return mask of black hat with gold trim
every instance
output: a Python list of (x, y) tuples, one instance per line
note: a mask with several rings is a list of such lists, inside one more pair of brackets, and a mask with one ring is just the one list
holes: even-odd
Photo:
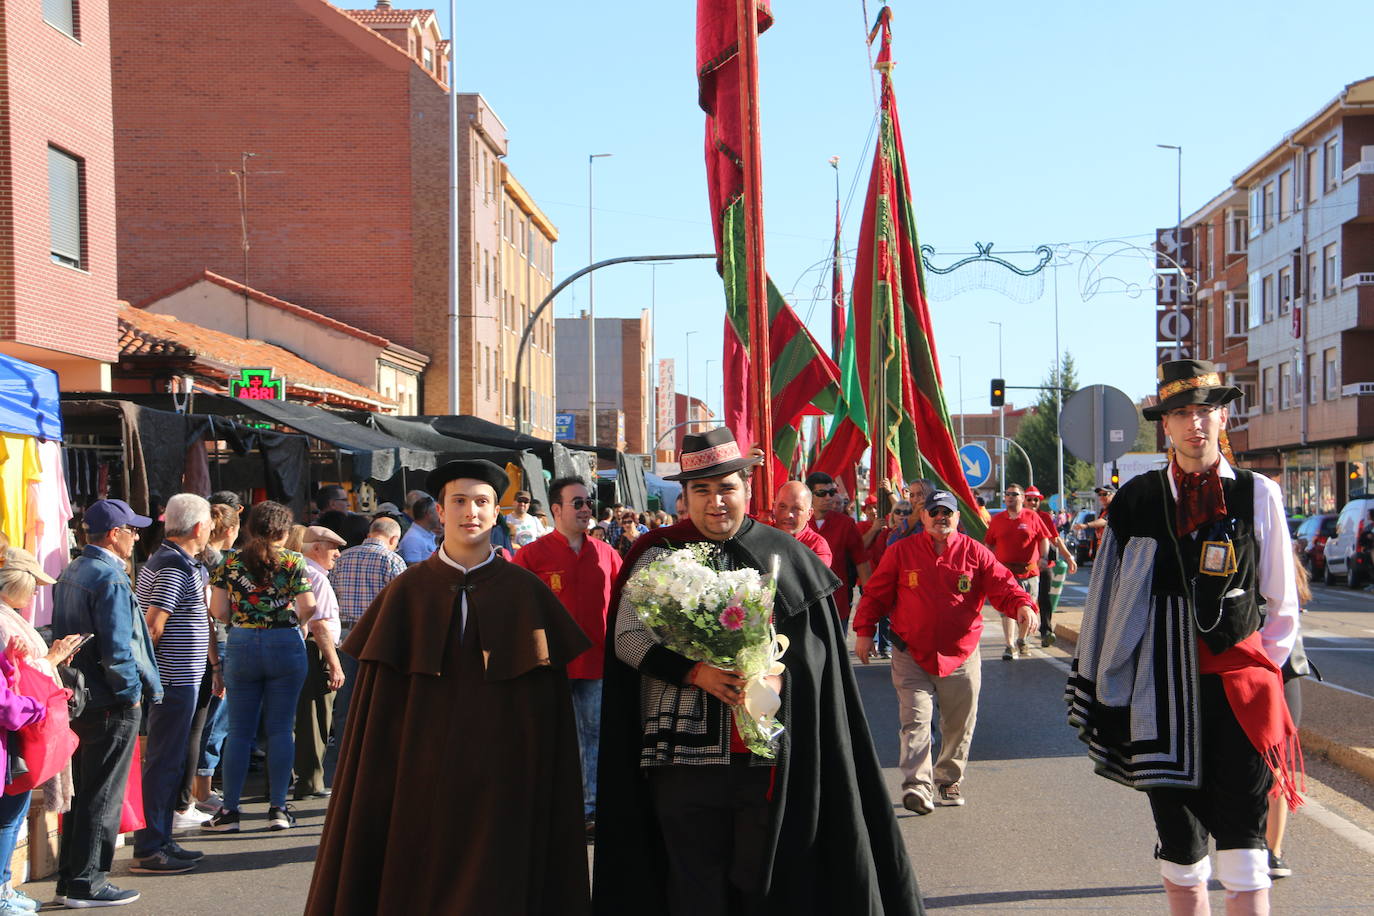
[(1242, 396), (1241, 389), (1224, 384), (1215, 364), (1205, 360), (1176, 360), (1161, 364), (1158, 368), (1158, 401), (1155, 405), (1141, 409), (1146, 420), (1159, 420), (1169, 411), (1179, 407), (1198, 404), (1223, 405)]
[(679, 458), (680, 470), (678, 474), (664, 476), (665, 481), (684, 481), (725, 475), (762, 463), (755, 455), (742, 453), (732, 431), (726, 427), (718, 427), (699, 434), (684, 434)]

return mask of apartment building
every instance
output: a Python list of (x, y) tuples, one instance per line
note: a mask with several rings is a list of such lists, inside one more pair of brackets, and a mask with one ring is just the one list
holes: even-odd
[[(638, 318), (596, 318), (596, 407), (599, 419), (602, 411), (619, 411), (624, 415), (624, 450), (636, 454), (646, 453), (654, 444), (650, 438), (655, 411), (651, 402), (651, 328), (650, 311), (645, 309)], [(556, 321), (556, 335), (560, 357), (557, 380), (558, 411), (577, 412), (585, 419), (588, 401), (587, 335), (590, 322), (585, 311), (580, 318), (561, 318)], [(687, 401), (680, 400), (680, 410), (686, 412)], [(676, 414), (686, 420), (685, 412)]]
[(119, 358), (114, 151), (111, 99), (109, 4), (103, 0), (36, 0), (32, 2), (0, 4), (0, 212), (0, 352), (56, 371), (63, 390), (110, 390), (110, 364)]
[(1245, 464), (1280, 478), (1291, 510), (1305, 513), (1334, 511), (1352, 494), (1367, 490), (1374, 453), (1374, 77), (1350, 84), (1233, 179), (1233, 185), (1247, 197), (1247, 356), (1256, 367), (1254, 400), (1249, 406)]

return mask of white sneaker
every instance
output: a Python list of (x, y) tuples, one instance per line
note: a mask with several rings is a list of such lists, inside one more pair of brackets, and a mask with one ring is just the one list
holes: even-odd
[(203, 811), (193, 805), (184, 811), (173, 812), (172, 827), (174, 832), (188, 831), (197, 829), (202, 824), (211, 819), (212, 815)]
[(212, 791), (208, 797), (203, 801), (197, 802), (194, 807), (200, 811), (206, 813), (208, 817), (212, 817), (216, 813), (223, 807), (223, 799), (221, 793)]

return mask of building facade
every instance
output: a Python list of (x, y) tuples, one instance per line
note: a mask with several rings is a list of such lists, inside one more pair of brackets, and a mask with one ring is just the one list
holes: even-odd
[[(650, 313), (645, 309), (638, 318), (596, 318), (596, 397), (598, 414), (605, 410), (618, 410), (624, 414), (625, 452), (645, 454), (654, 444), (649, 438), (655, 412), (651, 398), (652, 378)], [(590, 323), (585, 312), (578, 318), (559, 318), (556, 323), (557, 346), (560, 356), (557, 373), (557, 402), (559, 411), (586, 413), (588, 401), (587, 334)], [(688, 418), (680, 411), (677, 416)]]
[(1280, 478), (1291, 510), (1304, 513), (1336, 511), (1351, 494), (1367, 491), (1374, 452), (1374, 82), (1374, 78), (1352, 84), (1233, 179), (1234, 186), (1248, 196), (1248, 357), (1257, 366), (1257, 404), (1250, 409), (1246, 463)]
[[(553, 438), (556, 389), (554, 374), (556, 337), (551, 305), (535, 318), (534, 312), (553, 287), (554, 245), (558, 237), (557, 230), (504, 163), (500, 167), (502, 188), (497, 303), (500, 330), (498, 364), (503, 374), (500, 404), (487, 408), (500, 410), (487, 418), (512, 426), (516, 403), (520, 403), (526, 431), (541, 438)], [(517, 356), (526, 327), (530, 330), (517, 376)]]
[(115, 179), (111, 89), (109, 5), (105, 0), (49, 0), (0, 4), (0, 234), (0, 352), (55, 370), (64, 390), (110, 390), (110, 365), (118, 356)]
[[(122, 0), (111, 25), (122, 299), (138, 303), (207, 270), (418, 352), (428, 360), (420, 382), (418, 411), (433, 414), (469, 413), (506, 423), (508, 334), (500, 321), (505, 272), (517, 273), (500, 244), (507, 199), (506, 128), (479, 95), (460, 95), (458, 288), (456, 315), (449, 306), (449, 42), (442, 38), (432, 10), (396, 10), (385, 0), (368, 10), (341, 10), (321, 0)], [(531, 366), (531, 381), (552, 401), (551, 356)], [(460, 404), (449, 403), (449, 374), (459, 372)], [(450, 345), (456, 320), (461, 343), (456, 367), (450, 363)], [(552, 436), (552, 416), (531, 432)]]

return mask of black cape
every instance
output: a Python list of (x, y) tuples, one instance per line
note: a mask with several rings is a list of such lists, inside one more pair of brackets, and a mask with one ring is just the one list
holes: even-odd
[[(788, 637), (785, 704), (778, 716), (786, 727), (773, 790), (764, 913), (828, 916), (901, 916), (924, 913), (916, 880), (901, 837), (868, 726), (831, 595), (840, 583), (816, 555), (786, 533), (747, 518), (736, 536), (722, 543), (740, 565), (767, 571), (775, 554), (781, 561), (775, 619), (778, 632)], [(639, 760), (641, 748), (640, 673), (616, 658), (613, 638), (622, 590), (640, 553), (652, 545), (673, 549), (704, 539), (689, 520), (640, 536), (617, 579), (608, 616), (598, 779), (597, 832), (593, 885), (593, 911), (602, 916), (665, 912), (666, 860), (660, 830)], [(661, 648), (687, 670), (693, 663)]]
[[(500, 558), (466, 575), (434, 556), (398, 576), (375, 600), (342, 648), (360, 662), (306, 911), (314, 916), (389, 913), (464, 914), (587, 914), (589, 897), (579, 755), (565, 664), (590, 645), (582, 631), (537, 576)], [(461, 629), (460, 598), (468, 593), (468, 631)]]

